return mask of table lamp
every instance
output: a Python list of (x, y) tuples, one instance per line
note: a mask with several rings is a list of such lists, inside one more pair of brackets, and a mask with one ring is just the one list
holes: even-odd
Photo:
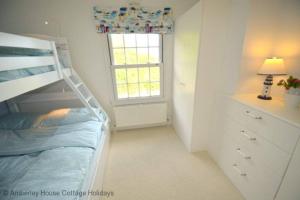
[(264, 86), (262, 92), (262, 94), (257, 97), (260, 99), (266, 100), (270, 100), (273, 98), (270, 96), (271, 88), (272, 84), (273, 86), (273, 75), (286, 75), (286, 71), (284, 66), (284, 62), (283, 59), (274, 57), (272, 58), (266, 59), (258, 72), (258, 75), (267, 75), (265, 80), (264, 82)]

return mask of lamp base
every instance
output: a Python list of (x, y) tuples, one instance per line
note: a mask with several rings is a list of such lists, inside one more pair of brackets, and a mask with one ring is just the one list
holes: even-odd
[(273, 86), (273, 76), (271, 75), (267, 75), (265, 80), (264, 82), (264, 86), (262, 92), (262, 94), (257, 96), (257, 98), (264, 100), (272, 100), (272, 97), (270, 96), (271, 88), (272, 84)]
[(264, 100), (272, 100), (272, 97), (270, 96), (258, 95), (257, 98)]

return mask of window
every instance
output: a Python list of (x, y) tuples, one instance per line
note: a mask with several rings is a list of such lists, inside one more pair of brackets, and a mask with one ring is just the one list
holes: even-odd
[(162, 93), (162, 43), (160, 34), (109, 34), (109, 41), (111, 60), (111, 66), (116, 96), (117, 100), (132, 99), (139, 99), (153, 97), (160, 97)]

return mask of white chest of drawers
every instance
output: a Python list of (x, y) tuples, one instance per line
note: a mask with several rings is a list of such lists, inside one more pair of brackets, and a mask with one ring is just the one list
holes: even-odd
[[(248, 200), (271, 200), (281, 196), (286, 196), (287, 190), (284, 194), (280, 191), (283, 186), (288, 187), (285, 174), (289, 174), (289, 163), (295, 158), (294, 154), (300, 134), (300, 112), (286, 110), (282, 102), (274, 100), (269, 102), (256, 99), (254, 95), (238, 95), (240, 96), (229, 97), (225, 98), (223, 106), (224, 114), (222, 118), (222, 123), (219, 123), (219, 130), (223, 131), (223, 138), (220, 144), (220, 150), (218, 162), (225, 173), (244, 196)], [(283, 198), (279, 198), (283, 200), (290, 200)], [(300, 184), (298, 186), (300, 191)], [(300, 171), (300, 165), (298, 170)]]

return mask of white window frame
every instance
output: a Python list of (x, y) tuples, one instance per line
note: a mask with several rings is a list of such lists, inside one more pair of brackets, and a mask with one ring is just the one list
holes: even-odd
[[(152, 63), (144, 64), (134, 64), (126, 65), (128, 64), (120, 65), (114, 65), (113, 62), (114, 58), (113, 57), (113, 50), (112, 45), (111, 34), (107, 34), (108, 42), (109, 54), (110, 62), (110, 71), (111, 71), (114, 96), (114, 104), (117, 105), (132, 104), (145, 103), (149, 103), (160, 102), (164, 100), (164, 74), (163, 53), (163, 35), (159, 33), (159, 49), (160, 63), (156, 64), (150, 64)], [(120, 69), (129, 68), (134, 68), (147, 67), (152, 68), (148, 66), (158, 66), (160, 69), (160, 95), (155, 96), (137, 97), (130, 97), (122, 99), (118, 99), (117, 87), (115, 75), (115, 69), (117, 69), (122, 68)], [(125, 46), (124, 48), (123, 47), (125, 53)], [(126, 43), (123, 40), (124, 44)], [(126, 33), (129, 34), (131, 33)]]

